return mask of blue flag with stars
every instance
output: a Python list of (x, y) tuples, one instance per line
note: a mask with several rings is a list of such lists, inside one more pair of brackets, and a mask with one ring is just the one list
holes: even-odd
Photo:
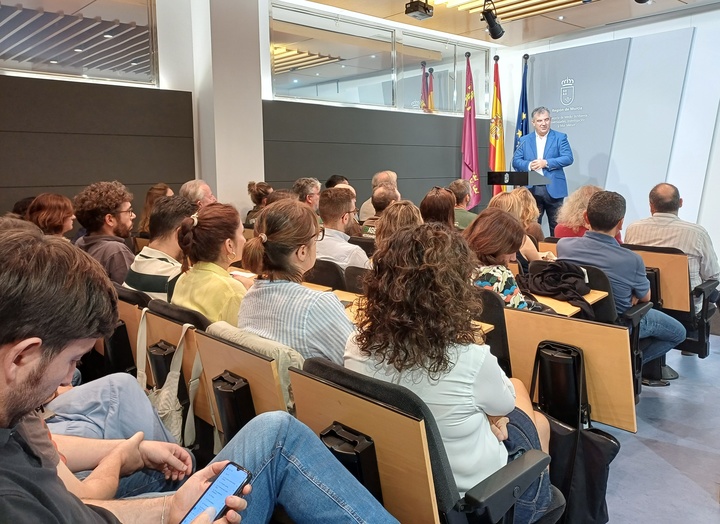
[(528, 99), (527, 101), (527, 86), (528, 56), (523, 57), (523, 68), (521, 92), (516, 124), (514, 150), (518, 147), (520, 138), (528, 134), (529, 130)]

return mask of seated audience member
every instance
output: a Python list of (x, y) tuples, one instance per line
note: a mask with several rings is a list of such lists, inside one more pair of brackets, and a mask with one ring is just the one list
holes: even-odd
[(320, 182), (315, 178), (300, 178), (295, 181), (292, 189), (299, 201), (308, 205), (316, 212), (318, 211), (321, 187)]
[(187, 182), (181, 186), (179, 195), (196, 204), (200, 208), (211, 204), (217, 202), (217, 200), (208, 184), (200, 179), (196, 179)]
[(426, 195), (421, 202), (419, 208), (424, 222), (439, 222), (451, 228), (454, 228), (455, 217), (454, 213), (455, 203), (455, 196), (448, 188), (433, 187)]
[(275, 190), (267, 196), (266, 201), (266, 205), (269, 205), (280, 200), (285, 199), (292, 199), (296, 200), (297, 196), (293, 190), (284, 188)]
[[(356, 212), (352, 216), (350, 221), (346, 227), (345, 232), (352, 237), (359, 237), (363, 236), (363, 229), (358, 220), (358, 211), (356, 208)], [(352, 192), (354, 200), (356, 200), (356, 192), (354, 188), (347, 183), (340, 182), (333, 187), (338, 188), (343, 188), (348, 189)], [(322, 218), (321, 221), (322, 224)]]
[(177, 279), (181, 273), (183, 252), (178, 243), (178, 232), (182, 221), (196, 212), (197, 206), (181, 196), (170, 196), (157, 199), (149, 217), (149, 244), (138, 253), (129, 269), (123, 285), (128, 288), (144, 292), (154, 299), (169, 301), (172, 296)]
[[(259, 218), (255, 228), (255, 237), (248, 242), (244, 249), (243, 266), (258, 275), (256, 282), (244, 298), (237, 321), (238, 327), (259, 336), (279, 342), (294, 349), (306, 358), (320, 356), (342, 365), (342, 350), (353, 328), (339, 299), (332, 293), (316, 291), (301, 285), (303, 274), (315, 265), (316, 247), (324, 232), (318, 224), (316, 215), (306, 206), (290, 200), (283, 200), (269, 206)], [(347, 190), (333, 188), (323, 192)]]
[(360, 267), (369, 267), (367, 254), (361, 247), (348, 242), (350, 236), (347, 232), (353, 223), (353, 216), (356, 212), (355, 197), (349, 189), (336, 187), (322, 191), (319, 201), (319, 211), (325, 230), (324, 238), (317, 243), (317, 259), (334, 262), (344, 270), (349, 266)]
[[(225, 502), (231, 511), (222, 522), (238, 522), (241, 515), (245, 522), (268, 522), (276, 506), (281, 504), (294, 522), (363, 520), (369, 522), (395, 522), (369, 493), (336, 461), (310, 430), (285, 413), (267, 413), (254, 418), (225, 448), (211, 465), (191, 476), (177, 492), (160, 497), (112, 501), (92, 500), (85, 503), (71, 494), (59, 479), (56, 467), (37, 447), (48, 447), (48, 431), (36, 433), (37, 442), (28, 443), (27, 436), (18, 430), (18, 423), (61, 385), (69, 383), (77, 362), (93, 345), (95, 340), (112, 332), (118, 320), (115, 291), (100, 265), (86, 254), (59, 238), (44, 235), (39, 230), (10, 230), (0, 232), (0, 349), (3, 371), (0, 375), (0, 510), (2, 521), (75, 523), (96, 522), (178, 523), (230, 459), (253, 472), (252, 493), (249, 485), (242, 493), (243, 497), (226, 497)], [(119, 443), (101, 460), (102, 466), (119, 478), (131, 466), (142, 466), (146, 461), (174, 476), (187, 471), (187, 463), (174, 453), (175, 462), (167, 454), (153, 455), (139, 434), (129, 440)], [(194, 522), (211, 522), (215, 515), (210, 511)], [(81, 451), (79, 457), (84, 460), (90, 458)]]
[(252, 281), (243, 277), (230, 275), (229, 268), (232, 262), (241, 258), (244, 244), (243, 228), (238, 211), (233, 206), (218, 203), (214, 203), (200, 208), (198, 212), (182, 221), (178, 235), (178, 242), (184, 254), (183, 273), (178, 280), (170, 302), (200, 312), (212, 322), (223, 320), (233, 325), (237, 325), (237, 317), (240, 306), (247, 289), (252, 285)]
[(142, 238), (149, 238), (149, 219), (155, 203), (160, 197), (171, 196), (175, 194), (168, 185), (164, 183), (157, 183), (150, 188), (146, 194), (144, 208), (138, 228), (138, 236)]
[(527, 303), (518, 286), (512, 273), (508, 267), (508, 263), (516, 261), (516, 254), (525, 238), (525, 231), (522, 225), (513, 215), (498, 208), (487, 208), (481, 212), (475, 220), (464, 230), (463, 235), (470, 247), (475, 253), (480, 264), (473, 273), (472, 280), (476, 286), (494, 291), (502, 297), (507, 307), (522, 309), (527, 308)]
[[(391, 184), (397, 187), (397, 174), (393, 171), (387, 170), (385, 171), (381, 171), (373, 175), (371, 183), (371, 194), (379, 185), (387, 183)], [(365, 222), (369, 218), (376, 214), (376, 210), (372, 207), (371, 196), (361, 206), (359, 212), (359, 219), (361, 223)]]
[(72, 202), (68, 197), (62, 195), (50, 193), (42, 193), (35, 198), (28, 208), (26, 214), (26, 219), (39, 227), (45, 234), (62, 236), (66, 233), (72, 230), (75, 217)]
[[(720, 279), (720, 265), (709, 234), (702, 226), (679, 219), (678, 214), (683, 202), (676, 187), (667, 183), (662, 183), (655, 186), (649, 194), (649, 202), (651, 217), (637, 221), (627, 228), (626, 243), (648, 246), (677, 248), (687, 254), (690, 277), (690, 284), (693, 289), (707, 279)], [(709, 296), (710, 302), (716, 303), (720, 298), (720, 292), (716, 289)], [(695, 300), (696, 311), (699, 311), (702, 305), (700, 299)]]
[(341, 175), (336, 174), (331, 176), (325, 183), (325, 188), (328, 189), (332, 188), (340, 184), (345, 184), (349, 185), (349, 180), (345, 177)]
[[(365, 375), (404, 386), (417, 394), (434, 414), (461, 497), (469, 489), (532, 447), (548, 450), (549, 426), (544, 416), (534, 411), (528, 394), (520, 380), (507, 378), (487, 345), (475, 343), (477, 330), (473, 325), (473, 315), (481, 310), (481, 302), (468, 281), (476, 263), (475, 256), (459, 233), (438, 223), (427, 223), (400, 229), (375, 252), (373, 274), (366, 280), (368, 297), (360, 302), (358, 333), (348, 341), (345, 352), (345, 367)], [(529, 522), (539, 516), (550, 500), (550, 484), (547, 471), (519, 498), (515, 508), (515, 522)]]
[(83, 189), (75, 198), (74, 206), (77, 220), (87, 230), (87, 234), (77, 240), (76, 246), (87, 252), (103, 266), (111, 280), (119, 284), (123, 283), (129, 268), (134, 259), (134, 254), (124, 241), (131, 236), (135, 216), (131, 204), (133, 197), (119, 181), (97, 182)]
[(540, 214), (534, 195), (525, 187), (517, 187), (510, 192), (517, 200), (519, 204), (520, 214), (520, 221), (527, 235), (529, 235), (536, 245), (543, 241), (545, 237), (541, 226), (538, 222), (538, 218)]
[(423, 220), (419, 209), (415, 204), (408, 200), (401, 200), (390, 205), (378, 220), (375, 231), (375, 245), (378, 246), (389, 239), (395, 231), (405, 226), (422, 224)]
[[(528, 272), (529, 263), (535, 260), (555, 260), (555, 257), (552, 252), (539, 252), (532, 239), (526, 232), (524, 240), (517, 254), (517, 260), (524, 273)], [(522, 224), (522, 205), (517, 195), (505, 192), (494, 196), (488, 204), (489, 209), (495, 207), (510, 213)]]
[[(603, 188), (593, 185), (583, 185), (567, 197), (557, 214), (557, 224), (554, 231), (554, 236), (558, 238), (575, 237), (582, 237), (589, 228), (585, 218), (585, 213), (589, 200), (594, 194), (603, 190)], [(619, 231), (615, 239), (622, 244), (622, 239)]]
[(459, 230), (464, 230), (478, 215), (467, 210), (467, 208), (471, 200), (471, 185), (469, 181), (464, 179), (457, 179), (450, 183), (448, 187), (455, 197), (456, 203), (454, 210), (454, 226)]
[(254, 206), (247, 214), (245, 220), (245, 224), (254, 224), (255, 221), (258, 215), (264, 208), (267, 204), (268, 196), (274, 191), (271, 185), (265, 182), (250, 182), (248, 185), (248, 193), (254, 205)]
[(26, 216), (27, 210), (30, 205), (36, 197), (31, 195), (30, 197), (26, 197), (16, 202), (13, 206), (11, 213), (15, 214), (23, 218)]
[(400, 201), (401, 196), (396, 186), (389, 184), (380, 184), (373, 192), (371, 199), (372, 205), (375, 210), (375, 214), (364, 222), (362, 226), (362, 237), (375, 238), (375, 231), (377, 222), (382, 214), (389, 206), (395, 202)]
[[(585, 264), (598, 267), (607, 275), (611, 285), (618, 315), (622, 315), (625, 311), (638, 302), (646, 302), (650, 300), (650, 288), (642, 258), (638, 254), (620, 246), (614, 238), (622, 228), (626, 209), (625, 197), (615, 192), (601, 191), (591, 196), (585, 216), (591, 229), (581, 238), (564, 238), (559, 240), (557, 246), (558, 258), (581, 265)], [(639, 327), (641, 339), (650, 338), (652, 343), (643, 350), (642, 364), (646, 363), (662, 356), (686, 339), (686, 331), (680, 322), (655, 309), (651, 309), (642, 319)], [(660, 380), (646, 385), (668, 385), (668, 382)]]

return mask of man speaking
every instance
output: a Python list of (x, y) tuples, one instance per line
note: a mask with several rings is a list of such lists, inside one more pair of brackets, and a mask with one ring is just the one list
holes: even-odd
[(513, 157), (512, 166), (517, 171), (538, 171), (550, 180), (547, 186), (531, 186), (531, 191), (535, 197), (540, 213), (538, 220), (541, 224), (544, 213), (547, 212), (550, 236), (554, 236), (557, 212), (568, 193), (564, 167), (570, 166), (573, 162), (573, 155), (566, 134), (550, 129), (551, 119), (549, 110), (542, 106), (533, 110), (531, 115), (534, 132), (520, 138), (518, 145)]

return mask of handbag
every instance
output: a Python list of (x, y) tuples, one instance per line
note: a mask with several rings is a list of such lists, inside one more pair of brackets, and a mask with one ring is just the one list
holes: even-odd
[(609, 466), (619, 452), (620, 442), (607, 432), (592, 427), (590, 419), (591, 408), (587, 400), (584, 365), (582, 350), (570, 345), (549, 341), (542, 341), (538, 346), (534, 365), (530, 395), (534, 400), (536, 387), (539, 388), (536, 408), (547, 416), (551, 427), (550, 450), (551, 461), (550, 472), (551, 483), (562, 492), (566, 500), (566, 509), (560, 522), (570, 524), (606, 524), (609, 520), (606, 499)]

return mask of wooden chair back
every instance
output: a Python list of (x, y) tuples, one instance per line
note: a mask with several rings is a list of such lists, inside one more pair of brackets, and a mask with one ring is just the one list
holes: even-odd
[(666, 309), (684, 312), (694, 312), (694, 304), (691, 300), (689, 271), (687, 255), (678, 250), (666, 249), (668, 251), (677, 251), (673, 253), (659, 252), (644, 246), (625, 244), (624, 246), (641, 256), (646, 267), (658, 268), (660, 275), (660, 295), (662, 299), (662, 308)]
[(308, 426), (317, 434), (335, 422), (339, 422), (371, 437), (375, 444), (380, 480), (385, 508), (400, 522), (439, 524), (439, 518), (424, 422), (382, 403), (375, 401), (317, 377), (293, 368), (290, 373), (296, 404), (297, 418)]
[(593, 420), (632, 432), (637, 431), (633, 377), (629, 332), (626, 327), (506, 308), (505, 316), (513, 376), (522, 381), (529, 390), (531, 385), (533, 365), (538, 344), (545, 340), (549, 340), (568, 344), (581, 348), (584, 354), (588, 399), (592, 409), (591, 416)]
[[(214, 393), (212, 389), (212, 380), (227, 370), (246, 379), (249, 385), (256, 414), (272, 411), (287, 411), (279, 380), (277, 366), (274, 360), (227, 341), (214, 337), (203, 332), (195, 332), (195, 338), (203, 366), (203, 374), (205, 383), (209, 386), (209, 401), (212, 405), (214, 412), (219, 413)], [(222, 431), (220, 417), (217, 417), (218, 430)]]

